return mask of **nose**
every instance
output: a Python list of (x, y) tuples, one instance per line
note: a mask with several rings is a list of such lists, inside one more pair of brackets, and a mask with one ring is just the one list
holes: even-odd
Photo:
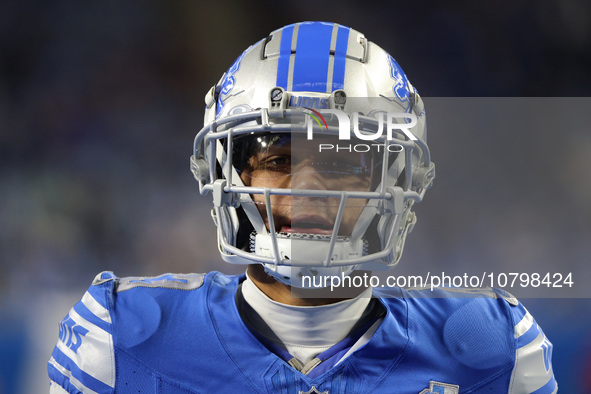
[(311, 160), (307, 160), (293, 167), (291, 179), (291, 188), (294, 189), (328, 190), (326, 180), (320, 172), (315, 168), (314, 164)]

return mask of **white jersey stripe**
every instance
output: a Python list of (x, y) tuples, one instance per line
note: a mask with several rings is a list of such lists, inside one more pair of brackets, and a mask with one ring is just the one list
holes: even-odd
[[(85, 372), (94, 378), (111, 387), (114, 387), (115, 379), (114, 351), (113, 346), (112, 335), (82, 317), (72, 308), (69, 315), (74, 324), (68, 324), (68, 334), (64, 336), (65, 341), (60, 339), (56, 346), (61, 352), (76, 364), (79, 369)], [(74, 334), (78, 329), (78, 335)]]
[(515, 327), (515, 338), (518, 338), (524, 334), (530, 329), (533, 324), (533, 319), (532, 315), (528, 312), (526, 314), (521, 320)]
[(72, 375), (71, 371), (68, 370), (61, 365), (52, 357), (48, 362), (57, 369), (61, 373), (68, 378), (71, 384), (84, 394), (98, 394), (98, 393), (89, 388), (84, 385)]
[(105, 308), (97, 301), (94, 298), (89, 292), (86, 292), (82, 298), (82, 303), (94, 314), (99, 318), (104, 321), (110, 324), (111, 323), (111, 319), (109, 311)]
[(515, 366), (512, 375), (509, 393), (530, 393), (539, 389), (548, 383), (553, 377), (553, 372), (551, 367), (546, 371), (545, 357), (548, 357), (547, 352), (551, 352), (551, 344), (546, 338), (540, 330), (540, 333), (534, 340), (520, 348), (517, 348)]

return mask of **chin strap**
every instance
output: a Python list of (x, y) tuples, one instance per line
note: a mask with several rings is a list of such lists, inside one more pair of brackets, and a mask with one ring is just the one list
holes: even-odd
[(279, 282), (292, 287), (307, 289), (316, 289), (329, 287), (332, 283), (331, 278), (336, 277), (349, 276), (356, 268), (356, 266), (331, 267), (327, 268), (307, 267), (277, 266), (270, 264), (263, 264), (265, 272)]
[[(263, 264), (266, 272), (278, 281), (287, 285), (303, 288), (318, 288), (320, 283), (325, 284), (325, 278), (335, 276), (348, 275), (356, 269), (356, 265), (331, 267), (324, 264), (330, 248), (331, 235), (327, 235), (296, 233), (278, 233), (275, 237), (277, 241), (277, 249), (280, 259), (292, 261), (292, 265), (281, 266), (274, 264)], [(365, 239), (353, 240), (349, 237), (339, 236), (335, 244), (331, 260), (341, 260), (358, 258), (367, 254), (368, 243)], [(268, 234), (259, 234), (253, 231), (250, 237), (250, 246), (251, 252), (264, 257), (273, 257), (273, 238)]]

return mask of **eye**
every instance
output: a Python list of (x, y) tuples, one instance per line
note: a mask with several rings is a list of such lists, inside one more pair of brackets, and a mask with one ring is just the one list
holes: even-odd
[(261, 161), (261, 165), (262, 169), (277, 171), (285, 171), (290, 169), (291, 163), (291, 157), (288, 155), (273, 155), (265, 158)]
[(290, 157), (286, 156), (276, 156), (271, 158), (266, 162), (276, 165), (286, 165), (290, 164), (291, 160)]

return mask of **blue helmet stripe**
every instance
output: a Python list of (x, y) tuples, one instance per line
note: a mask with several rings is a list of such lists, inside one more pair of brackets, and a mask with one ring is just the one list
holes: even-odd
[(294, 28), (294, 25), (291, 25), (284, 28), (282, 32), (281, 38), (280, 49), (280, 53), (278, 61), (278, 66), (276, 80), (276, 85), (285, 89), (289, 89), (287, 87), (289, 71), (289, 67), (291, 54), (291, 45)]
[(327, 81), (331, 39), (334, 24), (320, 23), (301, 23), (299, 27), (294, 65), (292, 90), (297, 91), (327, 92)]
[(342, 26), (339, 26), (337, 35), (337, 39), (334, 57), (334, 64), (332, 86), (332, 91), (344, 88), (344, 82), (345, 72), (346, 58), (350, 28)]

